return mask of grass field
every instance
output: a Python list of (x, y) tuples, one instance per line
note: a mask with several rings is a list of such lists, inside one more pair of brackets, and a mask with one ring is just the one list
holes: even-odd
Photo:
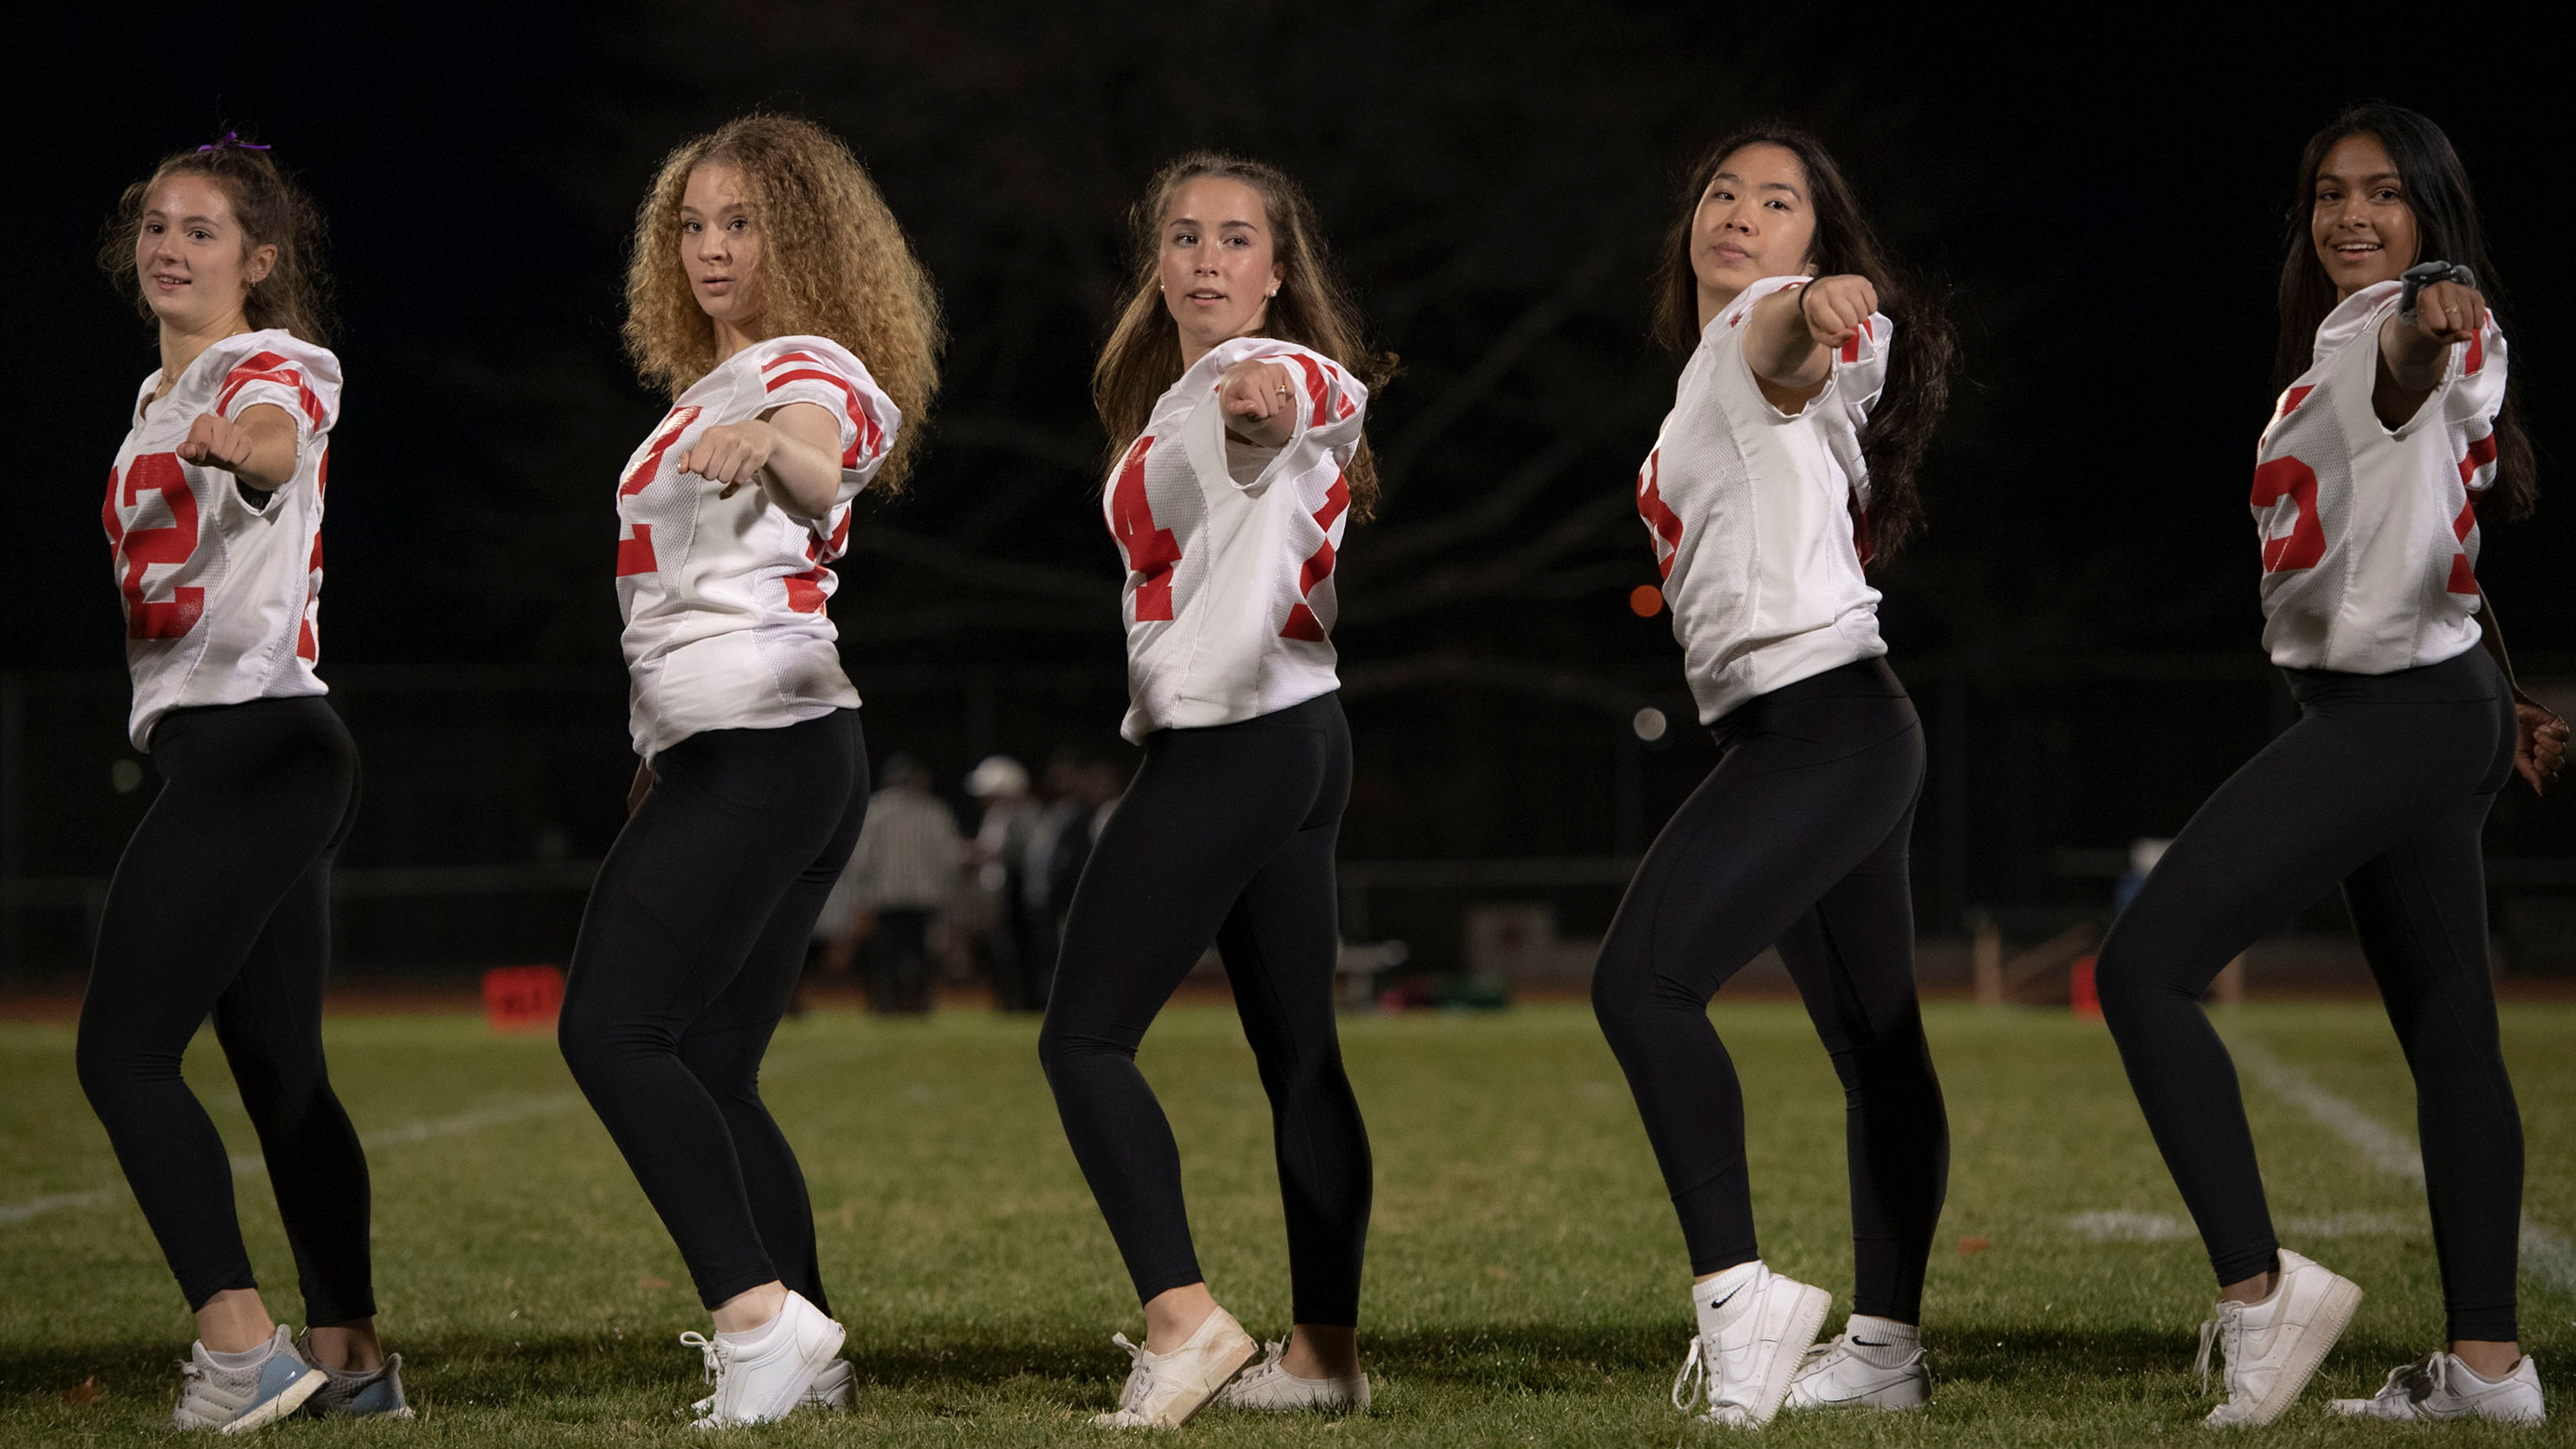
[[(1344, 1039), (1377, 1154), (1377, 1192), (1363, 1333), (1378, 1409), (1359, 1422), (1199, 1419), (1185, 1433), (1202, 1444), (1710, 1444), (1725, 1433), (1683, 1426), (1664, 1398), (1689, 1332), (1680, 1239), (1624, 1085), (1585, 1009), (1534, 1005), (1494, 1015), (1353, 1018)], [(861, 1379), (860, 1411), (727, 1435), (734, 1443), (1003, 1445), (1093, 1441), (1080, 1416), (1110, 1404), (1126, 1362), (1106, 1338), (1141, 1321), (1037, 1074), (1033, 1023), (955, 1011), (923, 1023), (818, 1013), (781, 1029), (766, 1081), (769, 1100), (803, 1155), (821, 1229), (825, 1268)], [(281, 1444), (595, 1445), (693, 1442), (680, 1415), (699, 1390), (698, 1358), (674, 1337), (705, 1322), (677, 1256), (545, 1037), (496, 1038), (471, 1016), (339, 1017), (330, 1027), (336, 1082), (372, 1147), (381, 1322), (424, 1418), (411, 1425), (288, 1423)], [(2101, 1028), (2060, 1014), (1941, 1005), (1930, 1016), (1955, 1136), (1952, 1187), (1925, 1307), (1937, 1396), (1928, 1414), (1775, 1420), (1765, 1441), (1797, 1445), (2200, 1443), (2207, 1405), (2188, 1369), (2211, 1283)], [(2362, 1004), (2247, 1006), (2220, 1015), (2248, 1062), (2246, 1090), (2284, 1239), (2363, 1284), (2369, 1299), (2304, 1403), (2246, 1444), (2576, 1443), (2576, 1267), (2576, 1006), (2509, 1006), (2504, 1029), (2531, 1147), (2522, 1328), (2552, 1390), (2549, 1427), (2352, 1425), (2323, 1415), (2324, 1393), (2357, 1394), (2440, 1340), (2439, 1294), (2420, 1189), (2401, 1174), (2412, 1133), (2412, 1092), (2383, 1018)], [(184, 1308), (73, 1079), (70, 1026), (10, 1024), (0, 1038), (0, 1445), (161, 1440), (190, 1331)], [(1155, 1028), (1143, 1057), (1181, 1136), (1200, 1254), (1218, 1294), (1259, 1335), (1283, 1331), (1287, 1286), (1265, 1109), (1230, 1011), (1178, 1006)], [(1748, 1089), (1756, 1199), (1767, 1261), (1849, 1297), (1840, 1093), (1799, 1007), (1759, 1002), (1716, 1011)], [(273, 1313), (299, 1323), (290, 1258), (255, 1164), (238, 1180), (244, 1220)], [(219, 1057), (202, 1038), (188, 1070), (236, 1151), (254, 1150)]]

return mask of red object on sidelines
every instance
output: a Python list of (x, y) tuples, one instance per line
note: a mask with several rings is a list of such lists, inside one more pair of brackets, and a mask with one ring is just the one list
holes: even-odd
[(550, 1028), (557, 1018), (564, 993), (563, 971), (551, 965), (488, 969), (483, 978), (483, 996), (489, 1024), (494, 1031), (505, 1033), (537, 1031)]
[(2071, 1006), (2076, 1017), (2091, 1020), (2101, 1020), (2102, 1013), (2095, 982), (2095, 956), (2085, 955), (2074, 960), (2070, 970)]

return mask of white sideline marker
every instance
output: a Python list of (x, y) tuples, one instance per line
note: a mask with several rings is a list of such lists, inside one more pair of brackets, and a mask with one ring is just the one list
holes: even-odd
[[(2370, 1164), (2385, 1173), (2421, 1184), (2424, 1176), (2420, 1153), (2416, 1146), (2348, 1100), (2329, 1091), (2258, 1042), (2239, 1037), (2227, 1043), (2237, 1063), (2271, 1093), (2305, 1110), (2314, 1120), (2343, 1138)], [(2523, 1271), (2539, 1283), (2576, 1298), (2576, 1248), (2567, 1238), (2535, 1221), (2526, 1209), (2521, 1218), (2519, 1245)]]
[[(423, 1120), (361, 1134), (361, 1143), (370, 1150), (425, 1141), (563, 1113), (583, 1103), (578, 1092), (557, 1092), (501, 1103), (443, 1118)], [(132, 1199), (122, 1187), (41, 1196), (14, 1203), (0, 1204), (0, 1227), (9, 1226), (57, 1211), (106, 1207)], [(258, 1177), (268, 1171), (263, 1158), (256, 1154), (234, 1154), (229, 1160), (235, 1179)]]

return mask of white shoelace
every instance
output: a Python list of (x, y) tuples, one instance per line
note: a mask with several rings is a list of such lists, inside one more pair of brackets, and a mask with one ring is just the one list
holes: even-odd
[[(2402, 1390), (2410, 1402), (2430, 1397), (2432, 1392), (2450, 1392), (2448, 1354), (2437, 1351), (2423, 1361), (2405, 1364), (2388, 1372), (2381, 1390), (2373, 1398), (2386, 1398), (2392, 1390)], [(2427, 1383), (2427, 1392), (2421, 1395), (2414, 1392), (2414, 1380), (2419, 1376)]]
[(1144, 1362), (1145, 1350), (1128, 1339), (1124, 1332), (1113, 1334), (1113, 1344), (1127, 1351), (1131, 1358), (1131, 1372), (1120, 1401), (1120, 1411), (1141, 1414), (1143, 1405), (1150, 1396), (1154, 1368)]
[(711, 1397), (720, 1398), (724, 1378), (731, 1355), (730, 1347), (692, 1330), (683, 1332), (679, 1338), (680, 1344), (700, 1350), (703, 1360), (702, 1365), (705, 1381), (717, 1387), (717, 1394)]
[(1703, 1353), (1703, 1340), (1694, 1333), (1684, 1362), (1673, 1383), (1670, 1396), (1674, 1409), (1686, 1413), (1694, 1412), (1693, 1406), (1703, 1395), (1707, 1383), (1708, 1369)]
[(2220, 1346), (2223, 1360), (2222, 1381), (2231, 1402), (2234, 1397), (2232, 1375), (2240, 1354), (2242, 1337), (2242, 1313), (2227, 1314), (2223, 1312), (2203, 1321), (2200, 1330), (2200, 1343), (2194, 1366), (2203, 1392), (2208, 1388), (2213, 1348), (2223, 1335), (2227, 1341)]

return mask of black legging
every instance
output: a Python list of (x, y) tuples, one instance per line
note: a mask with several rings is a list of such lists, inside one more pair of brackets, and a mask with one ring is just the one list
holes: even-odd
[(2511, 774), (2516, 722), (2499, 672), (2482, 649), (2442, 663), (2380, 676), (2286, 669), (2301, 717), (2202, 804), (2113, 927), (2096, 965), (2101, 1004), (2154, 1137), (2196, 1222), (2222, 1286), (2271, 1271), (2278, 1251), (2232, 1062), (2199, 1001), (2226, 962), (2341, 883), (2360, 941), (2417, 1084), (2419, 1134), (2452, 1338), (2514, 1341), (2516, 1252), (2524, 1159), (2520, 1120), (2501, 1054), (2486, 952), (2486, 907), (2480, 833), (2495, 796)]
[(1133, 1058), (1152, 1020), (1212, 941), (1220, 951), (1273, 1114), (1275, 1155), (1285, 1204), (1295, 1323), (1355, 1327), (1372, 1182), (1366, 1131), (1343, 1068), (1334, 1019), (1333, 982), (1339, 947), (1334, 847), (1351, 780), (1349, 735), (1336, 695), (1329, 695), (1233, 726), (1161, 730), (1147, 736), (1145, 764), (1093, 847), (1067, 918), (1054, 991), (1040, 1035), (1040, 1055), (1071, 1146), (1124, 1258), (1140, 1301), (1201, 1280), (1183, 1201), (1178, 1154), (1168, 1123)]
[(209, 1012), (261, 1147), (296, 1263), (308, 1322), (327, 1326), (372, 1317), (369, 1175), (360, 1141), (327, 1078), (320, 1025), (322, 992), (330, 958), (329, 881), (332, 862), (354, 819), (359, 795), (357, 750), (338, 717), (320, 696), (174, 710), (156, 724), (149, 753), (164, 785), (126, 847), (107, 896), (77, 1043), (77, 1074), (193, 1312), (221, 1291), (257, 1286), (236, 1222), (233, 1175), (221, 1137), (181, 1075), (182, 1056)]
[(1710, 1274), (1758, 1257), (1745, 1158), (1743, 1097), (1735, 1072), (1706, 1012), (1718, 988), (1767, 946), (1777, 946), (1844, 1085), (1858, 1313), (1917, 1322), (1925, 1270), (1947, 1183), (1948, 1127), (1914, 992), (1908, 843), (1926, 760), (1913, 705), (1882, 659), (1865, 660), (1794, 682), (1748, 702), (1719, 721), (1720, 762), (1658, 836), (1625, 895), (1601, 950), (1592, 997), (1601, 1025), (1628, 1078), (1679, 1216), (1695, 1274)]
[(854, 847), (868, 799), (868, 769), (857, 710), (845, 709), (785, 728), (714, 730), (690, 737), (657, 757), (655, 786), (615, 841), (595, 881), (570, 966), (558, 1035), (566, 1061), (682, 1253), (707, 1308), (775, 1279), (829, 1313), (818, 1264), (809, 1198), (795, 1155), (760, 1098), (757, 1073), (771, 1035), (790, 1004), (816, 917)]

